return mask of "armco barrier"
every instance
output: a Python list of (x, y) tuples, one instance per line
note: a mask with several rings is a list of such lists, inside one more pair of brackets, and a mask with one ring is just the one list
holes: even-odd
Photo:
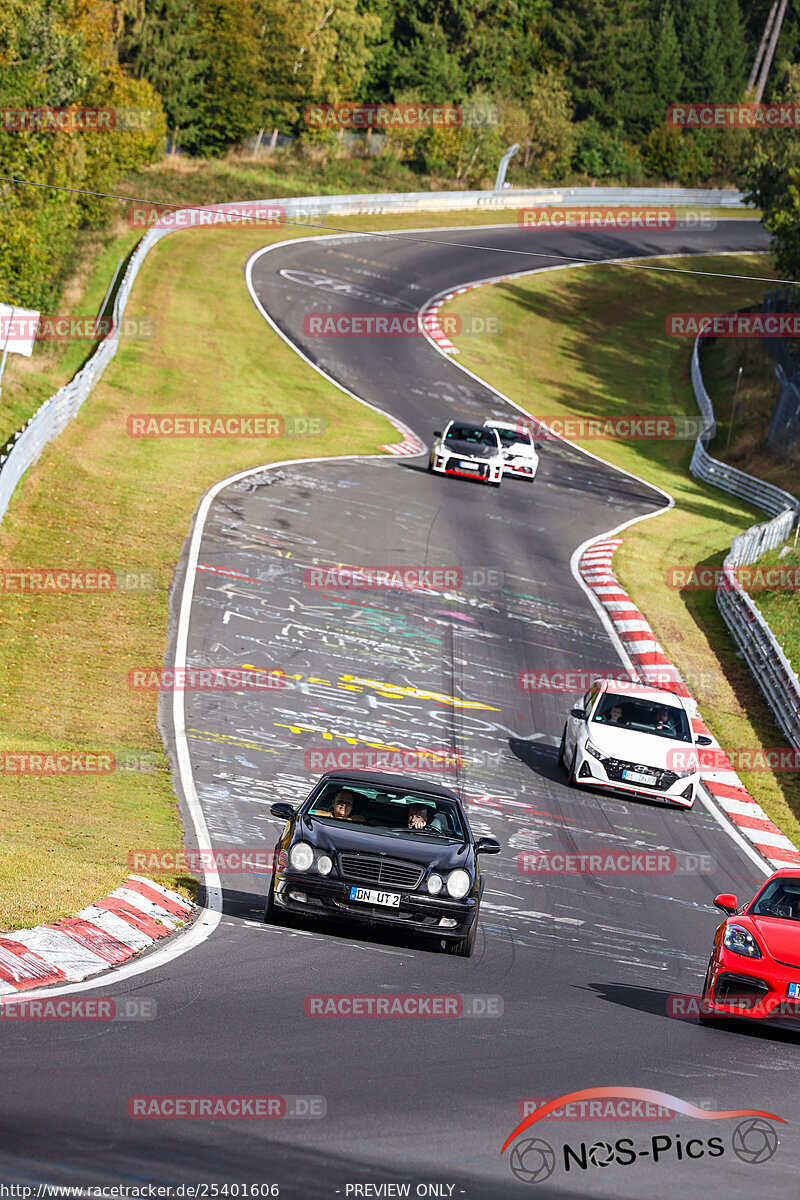
[(800, 681), (771, 630), (749, 595), (740, 587), (735, 574), (735, 566), (754, 562), (763, 554), (786, 541), (800, 516), (800, 500), (781, 489), (753, 477), (710, 456), (705, 448), (712, 442), (716, 429), (714, 411), (703, 381), (699, 357), (702, 334), (694, 344), (691, 372), (696, 399), (706, 426), (696, 441), (690, 468), (695, 476), (753, 504), (772, 515), (772, 520), (753, 526), (735, 538), (723, 565), (723, 578), (716, 595), (718, 607), (736, 643), (766, 699), (781, 730), (794, 747), (800, 748)]
[[(258, 202), (266, 207), (282, 207), (290, 223), (312, 223), (314, 217), (326, 215), (377, 214), (406, 211), (430, 212), (476, 208), (517, 208), (537, 204), (558, 205), (610, 204), (740, 208), (744, 206), (743, 193), (711, 189), (647, 188), (628, 189), (599, 187), (593, 188), (447, 192), (399, 193), (272, 199)], [(37, 461), (45, 445), (57, 437), (82, 405), (114, 356), (119, 343), (121, 322), (134, 281), (149, 250), (162, 238), (182, 228), (176, 220), (176, 228), (149, 230), (143, 237), (129, 261), (113, 305), (114, 329), (71, 381), (43, 403), (0, 455), (0, 522), (5, 514), (12, 496), (24, 473)], [(238, 204), (213, 205), (215, 210), (238, 210)]]

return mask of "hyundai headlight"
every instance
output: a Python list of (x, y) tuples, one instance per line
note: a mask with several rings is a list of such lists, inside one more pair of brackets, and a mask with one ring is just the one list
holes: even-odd
[(290, 866), (297, 871), (304, 872), (310, 869), (314, 861), (314, 854), (312, 848), (309, 844), (302, 842), (298, 842), (293, 845), (290, 850), (289, 857)]
[(449, 874), (446, 885), (448, 894), (454, 899), (462, 899), (467, 895), (471, 887), (471, 880), (469, 875), (465, 870), (458, 868)]
[(585, 751), (600, 761), (604, 761), (610, 757), (601, 751), (588, 740), (585, 742)]
[(727, 926), (723, 935), (723, 944), (729, 950), (737, 954), (749, 957), (758, 958), (762, 956), (758, 945), (751, 933), (745, 928), (739, 925), (733, 924)]

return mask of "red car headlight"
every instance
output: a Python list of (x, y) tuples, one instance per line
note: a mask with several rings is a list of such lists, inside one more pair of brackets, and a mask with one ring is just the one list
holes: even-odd
[(756, 958), (762, 957), (761, 951), (755, 939), (747, 929), (737, 924), (732, 924), (727, 926), (723, 935), (723, 944), (725, 948), (739, 955)]

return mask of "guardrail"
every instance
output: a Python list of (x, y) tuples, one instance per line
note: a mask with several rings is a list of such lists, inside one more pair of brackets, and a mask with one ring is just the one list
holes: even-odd
[(716, 594), (717, 605), (738, 647), (763, 693), (783, 733), (794, 747), (800, 748), (800, 682), (782, 648), (751, 598), (739, 585), (735, 569), (738, 565), (755, 562), (762, 554), (784, 543), (800, 518), (800, 501), (789, 493), (713, 458), (706, 449), (716, 433), (716, 422), (712, 404), (705, 387), (700, 366), (699, 352), (703, 334), (694, 344), (691, 375), (697, 403), (704, 421), (704, 428), (696, 442), (690, 466), (693, 475), (749, 502), (774, 516), (772, 520), (755, 525), (733, 539), (731, 550), (723, 562), (723, 576)]

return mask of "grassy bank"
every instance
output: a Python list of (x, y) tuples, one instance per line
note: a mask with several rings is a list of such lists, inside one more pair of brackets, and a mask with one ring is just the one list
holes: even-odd
[[(669, 312), (726, 311), (758, 301), (766, 286), (761, 283), (692, 275), (684, 276), (612, 267), (565, 270), (485, 287), (459, 297), (444, 310), (498, 318), (501, 333), (496, 337), (455, 339), (461, 352), (460, 361), (534, 414), (545, 417), (651, 415), (697, 415), (689, 374), (691, 341), (666, 336), (664, 319)], [(586, 446), (601, 457), (658, 485), (675, 497), (675, 509), (626, 532), (624, 543), (615, 556), (615, 567), (625, 587), (645, 613), (665, 650), (691, 683), (705, 718), (724, 747), (774, 746), (783, 744), (756, 684), (736, 654), (711, 591), (678, 591), (668, 585), (669, 566), (720, 566), (734, 535), (763, 516), (727, 494), (694, 480), (688, 472), (692, 443), (668, 438), (658, 441), (593, 441)], [(758, 772), (742, 778), (766, 811), (791, 837), (800, 837), (800, 784), (796, 777)], [(766, 257), (724, 257), (660, 262), (733, 275), (770, 275)], [(609, 529), (616, 521), (609, 510)]]
[[(129, 669), (164, 661), (170, 579), (201, 494), (211, 483), (237, 470), (289, 457), (369, 452), (398, 437), (390, 423), (328, 385), (271, 331), (251, 303), (241, 272), (249, 253), (267, 240), (264, 230), (192, 231), (159, 244), (135, 285), (130, 310), (157, 318), (155, 338), (125, 343), (87, 404), (24, 480), (0, 528), (0, 570), (54, 567), (127, 569), (153, 576), (157, 585), (150, 591), (60, 595), (0, 594), (0, 704), (3, 750), (44, 753), (63, 749), (111, 753), (118, 769), (109, 775), (48, 777), (4, 773), (0, 781), (0, 928), (14, 928), (72, 913), (121, 882), (130, 848), (181, 846), (181, 830), (167, 762), (156, 727), (156, 693), (132, 691), (126, 682)], [(324, 430), (320, 436), (270, 439), (132, 439), (126, 432), (126, 417), (139, 412), (321, 415)]]

